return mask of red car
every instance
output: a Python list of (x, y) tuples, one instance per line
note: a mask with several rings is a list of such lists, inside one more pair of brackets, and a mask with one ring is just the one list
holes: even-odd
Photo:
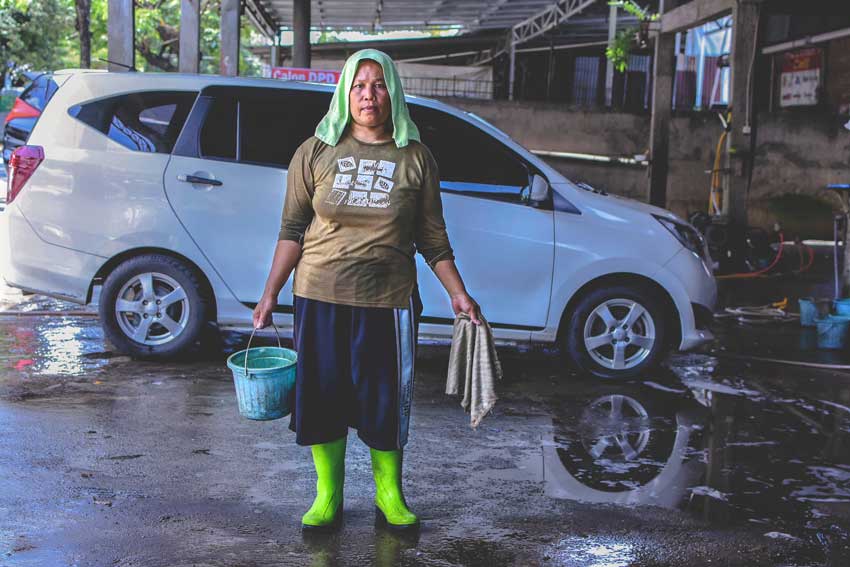
[(58, 88), (52, 77), (52, 73), (30, 73), (28, 77), (32, 81), (16, 100), (12, 108), (5, 118), (3, 136), (3, 162), (7, 169), (10, 157), (16, 148), (25, 144), (43, 109)]

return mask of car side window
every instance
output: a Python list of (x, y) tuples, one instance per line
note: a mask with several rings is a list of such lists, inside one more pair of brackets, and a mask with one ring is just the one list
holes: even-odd
[(422, 141), (432, 153), (438, 165), (442, 191), (461, 193), (477, 197), (522, 204), (522, 192), (529, 186), (529, 173), (524, 163), (504, 145), (477, 127), (447, 113), (411, 103), (409, 107), (411, 116), (419, 129)]
[(20, 96), (22, 100), (31, 106), (39, 110), (43, 110), (45, 103), (47, 84), (49, 77), (45, 75), (41, 75), (34, 80), (31, 84)]
[(246, 89), (244, 96), (240, 96), (239, 113), (239, 161), (249, 163), (287, 168), (296, 149), (308, 138), (313, 135), (317, 125), (327, 111), (331, 97), (331, 93), (282, 89), (265, 89), (261, 92)]
[(216, 97), (213, 101), (200, 132), (200, 157), (236, 160), (237, 155), (237, 100), (232, 97)]
[(170, 153), (198, 93), (182, 91), (152, 91), (126, 94), (72, 106), (68, 111), (70, 115), (103, 133), (116, 142), (127, 148), (135, 151), (155, 153)]

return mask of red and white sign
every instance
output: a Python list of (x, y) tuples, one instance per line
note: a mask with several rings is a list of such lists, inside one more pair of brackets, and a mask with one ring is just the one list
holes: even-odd
[(818, 103), (818, 95), (821, 85), (822, 51), (818, 48), (807, 48), (798, 51), (790, 52), (784, 54), (782, 65), (780, 87), (780, 107), (815, 105)]
[(271, 78), (296, 81), (306, 81), (332, 84), (336, 84), (340, 77), (340, 72), (336, 71), (288, 67), (271, 67)]

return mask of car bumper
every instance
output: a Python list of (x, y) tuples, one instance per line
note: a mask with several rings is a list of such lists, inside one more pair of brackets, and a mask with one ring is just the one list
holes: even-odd
[(711, 270), (703, 260), (689, 250), (682, 249), (663, 267), (663, 284), (671, 294), (680, 316), (681, 339), (678, 349), (685, 351), (690, 350), (713, 340), (714, 336), (708, 327), (717, 302), (717, 285)]
[(40, 239), (14, 202), (0, 216), (0, 273), (9, 286), (81, 304), (86, 304), (92, 278), (104, 261), (102, 257), (47, 243)]

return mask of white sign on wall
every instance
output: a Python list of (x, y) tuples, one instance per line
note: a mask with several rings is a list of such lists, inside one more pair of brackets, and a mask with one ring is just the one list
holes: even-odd
[(795, 52), (785, 53), (782, 65), (782, 71), (780, 79), (780, 106), (784, 107), (799, 106), (809, 106), (818, 104), (818, 96), (820, 91), (822, 63), (821, 50), (817, 48), (808, 48)]

